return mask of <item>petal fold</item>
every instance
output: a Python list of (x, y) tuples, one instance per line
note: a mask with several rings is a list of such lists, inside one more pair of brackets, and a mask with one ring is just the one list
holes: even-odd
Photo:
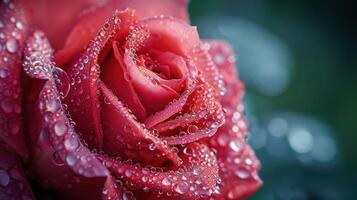
[(8, 0), (6, 3), (1, 3), (0, 6), (1, 31), (0, 54), (0, 100), (1, 98), (0, 107), (0, 138), (13, 148), (18, 154), (25, 158), (28, 156), (28, 152), (23, 134), (22, 119), (21, 115), (22, 111), (21, 103), (22, 101), (22, 88), (23, 86), (21, 80), (21, 61), (23, 54), (24, 42), (27, 35), (28, 26), (21, 8), (18, 4)]

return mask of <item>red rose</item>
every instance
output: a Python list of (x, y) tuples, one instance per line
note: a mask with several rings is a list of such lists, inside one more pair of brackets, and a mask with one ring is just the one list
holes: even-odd
[(106, 1), (83, 0), (79, 1), (33, 1), (11, 2), (4, 0), (0, 9), (0, 161), (0, 199), (34, 198), (25, 173), (63, 199), (242, 199), (254, 193), (262, 183), (257, 175), (260, 164), (245, 139), (247, 123), (243, 115), (242, 95), (244, 85), (237, 79), (232, 51), (228, 45), (221, 41), (201, 41), (197, 30), (188, 23), (185, 0), (132, 1), (128, 0)]

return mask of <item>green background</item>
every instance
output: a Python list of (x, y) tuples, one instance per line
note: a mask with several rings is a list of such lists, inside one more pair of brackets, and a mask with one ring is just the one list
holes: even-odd
[[(252, 199), (355, 199), (354, 184), (356, 177), (357, 162), (356, 158), (357, 116), (357, 1), (317, 0), (284, 1), (272, 0), (204, 0), (191, 0), (190, 5), (190, 16), (192, 24), (197, 26), (202, 38), (228, 39), (236, 51), (240, 78), (246, 82), (246, 100), (247, 114), (251, 121), (251, 129), (249, 139), (256, 148), (256, 152), (262, 163), (260, 174), (264, 182), (264, 186)], [(290, 132), (278, 137), (269, 134), (269, 122), (275, 117), (286, 120), (289, 125), (303, 127), (313, 139), (300, 138), (294, 142)], [(315, 146), (306, 146), (307, 143), (317, 145), (318, 137), (325, 138), (324, 149), (319, 149), (320, 161), (312, 158), (310, 150)], [(298, 151), (294, 151), (294, 144)], [(269, 89), (270, 84), (275, 86)]]

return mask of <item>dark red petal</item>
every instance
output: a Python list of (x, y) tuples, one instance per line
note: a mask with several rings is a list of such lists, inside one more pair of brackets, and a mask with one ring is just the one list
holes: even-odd
[(213, 62), (211, 57), (207, 51), (206, 45), (202, 44), (201, 47), (195, 50), (190, 54), (190, 58), (193, 62), (195, 66), (197, 66), (198, 70), (202, 73), (204, 78), (210, 85), (214, 90), (214, 95), (217, 97), (224, 95), (224, 89), (223, 85), (222, 76), (217, 68), (216, 64)]
[(42, 74), (49, 79), (45, 83), (38, 97), (38, 102), (37, 106), (41, 118), (36, 120), (43, 120), (41, 121), (34, 122), (33, 126), (39, 126), (35, 123), (42, 124), (42, 129), (48, 130), (48, 137), (50, 144), (53, 148), (61, 161), (62, 161), (73, 170), (73, 171), (86, 177), (101, 177), (109, 175), (108, 171), (82, 143), (75, 132), (71, 122), (67, 117), (65, 110), (61, 102), (60, 93), (57, 88), (55, 80), (53, 77), (55, 67), (53, 65), (50, 59), (52, 56), (47, 52), (51, 52), (50, 47), (47, 40), (42, 32), (37, 32), (28, 39), (25, 51), (24, 71), (32, 78), (37, 78), (38, 74)]
[(134, 115), (130, 113), (130, 110), (124, 106), (110, 90), (102, 83), (100, 83), (100, 88), (105, 99), (106, 99), (102, 111), (102, 117), (105, 134), (104, 150), (112, 155), (124, 155), (131, 159), (145, 163), (155, 163), (160, 162), (163, 158), (171, 160), (175, 165), (180, 164), (181, 160), (165, 143), (151, 133), (140, 123), (136, 120)]
[(101, 125), (99, 108), (98, 99), (97, 80), (100, 72), (100, 68), (98, 64), (98, 56), (103, 50), (106, 44), (108, 44), (114, 35), (118, 33), (118, 31), (121, 27), (121, 22), (132, 12), (127, 10), (121, 13), (117, 12), (110, 18), (98, 33), (94, 40), (90, 43), (84, 52), (80, 56), (77, 62), (71, 66), (67, 71), (71, 84), (71, 88), (68, 95), (65, 99), (65, 103), (68, 104), (68, 108), (72, 118), (77, 123), (76, 130), (81, 133), (86, 142), (92, 147), (101, 147), (103, 142), (103, 135)]
[(13, 152), (10, 147), (6, 146), (8, 145), (2, 141), (0, 141), (0, 195), (0, 199), (22, 199), (26, 200), (30, 199), (34, 199), (34, 197), (30, 186), (28, 182), (22, 166), (21, 158), (19, 157), (17, 153)]
[(21, 67), (21, 61), (23, 54), (24, 41), (27, 33), (27, 23), (24, 19), (23, 14), (20, 7), (12, 2), (2, 3), (0, 5), (0, 63), (0, 138), (8, 144), (19, 154), (26, 158), (28, 154), (24, 139), (22, 132), (21, 114), (22, 110), (21, 106), (22, 90), (20, 79)]
[(113, 48), (111, 53), (107, 57), (107, 58), (103, 64), (102, 68), (102, 72), (101, 74), (103, 82), (107, 84), (116, 96), (128, 106), (134, 114), (140, 120), (144, 119), (147, 113), (145, 109), (141, 103), (139, 98), (135, 90), (131, 81), (129, 80), (125, 64), (122, 60), (123, 56), (118, 47), (117, 42), (113, 42)]
[[(161, 80), (161, 78), (151, 71), (142, 66), (137, 65), (136, 60), (138, 49), (148, 38), (150, 30), (149, 31), (141, 28), (134, 28), (129, 34), (124, 55), (124, 61), (126, 65), (125, 73), (127, 73), (134, 88), (140, 98), (143, 105), (150, 114), (162, 109), (171, 101), (180, 97), (180, 95), (176, 91), (164, 84)], [(149, 46), (144, 48), (150, 48)]]
[(28, 17), (33, 27), (38, 29), (44, 31), (48, 37), (55, 50), (61, 48), (65, 41), (66, 37), (71, 30), (81, 12), (86, 9), (97, 4), (97, 1), (87, 0), (78, 0), (74, 1), (70, 0), (63, 0), (59, 1), (55, 0), (18, 0), (23, 4), (27, 11)]
[[(241, 101), (244, 89), (242, 84), (236, 77), (235, 66), (233, 56), (233, 52), (229, 46), (223, 42), (206, 42), (205, 45), (210, 54), (216, 62), (220, 73), (224, 74), (224, 83), (227, 93), (222, 97), (221, 101), (223, 106), (226, 111), (226, 122), (218, 131), (215, 136), (211, 138), (209, 142), (211, 147), (217, 149), (217, 155), (220, 165), (220, 176), (222, 180), (220, 187), (220, 194), (217, 195), (216, 199), (242, 199), (247, 197), (254, 193), (261, 185), (262, 183), (257, 174), (260, 167), (260, 163), (255, 156), (253, 151), (247, 143), (245, 138), (247, 130), (247, 122), (243, 115), (243, 105)], [(217, 56), (221, 57), (218, 59), (214, 59)]]
[[(60, 37), (66, 40), (65, 41), (61, 40), (62, 46), (55, 47), (55, 49), (60, 49), (58, 53), (56, 53), (56, 61), (60, 66), (66, 63), (83, 49), (95, 35), (99, 29), (103, 24), (103, 22), (115, 9), (122, 10), (129, 8), (136, 10), (141, 17), (150, 17), (162, 15), (165, 15), (188, 21), (187, 6), (188, 2), (185, 0), (151, 0), (149, 4), (146, 0), (121, 0), (119, 1), (108, 1), (99, 7), (93, 7), (85, 11), (79, 18), (76, 23), (76, 18), (71, 18), (67, 24), (67, 26), (73, 27), (71, 32), (65, 32), (62, 30), (51, 27), (54, 32), (56, 31), (68, 36)], [(82, 3), (84, 9), (87, 5)], [(58, 10), (60, 10), (58, 4), (57, 6)], [(50, 38), (51, 44), (52, 42), (52, 38)], [(53, 12), (52, 15), (56, 15)]]
[[(165, 139), (169, 144), (173, 145), (190, 143), (198, 140), (204, 138), (211, 137), (224, 122), (225, 120), (222, 108), (219, 101), (214, 94), (214, 90), (210, 85), (210, 83), (204, 80), (203, 75), (199, 73), (197, 85), (195, 90), (189, 98), (186, 105), (182, 111), (183, 115), (177, 115), (174, 119), (164, 122), (152, 128), (155, 129), (160, 130), (161, 133), (166, 132), (170, 133), (173, 129), (174, 131), (180, 134), (173, 136), (169, 137), (165, 137)], [(181, 122), (182, 123), (173, 124), (177, 122)]]
[(187, 88), (182, 94), (181, 92), (180, 98), (169, 103), (163, 110), (159, 111), (145, 119), (144, 123), (148, 129), (152, 128), (155, 125), (166, 120), (180, 111), (181, 111), (184, 106), (185, 105), (188, 98), (192, 93), (194, 90), (196, 86), (196, 82), (189, 77), (188, 76), (187, 83)]
[(102, 155), (98, 156), (103, 160), (103, 163), (116, 175), (128, 183), (132, 182), (134, 184), (129, 184), (128, 188), (135, 190), (144, 191), (161, 196), (162, 195), (166, 196), (169, 192), (173, 196), (179, 196), (184, 199), (197, 199), (201, 197), (212, 195), (215, 190), (218, 179), (218, 168), (215, 156), (206, 145), (195, 143), (187, 145), (180, 153), (180, 155), (183, 159), (183, 163), (182, 168), (172, 171), (164, 171), (156, 170), (156, 168), (142, 167), (139, 165), (135, 165), (125, 162), (118, 161)]
[(126, 191), (127, 192), (122, 185), (118, 184), (112, 176), (109, 176), (105, 182), (104, 185), (102, 192), (102, 200), (111, 200), (122, 199), (122, 198)]

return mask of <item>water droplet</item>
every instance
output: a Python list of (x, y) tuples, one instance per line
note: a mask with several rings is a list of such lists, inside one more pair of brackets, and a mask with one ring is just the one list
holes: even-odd
[(66, 160), (67, 164), (70, 166), (71, 166), (75, 165), (76, 161), (75, 157), (74, 156), (70, 154), (71, 155), (67, 155)]
[(170, 180), (166, 177), (162, 180), (162, 184), (166, 186), (169, 186), (171, 184)]
[(6, 45), (7, 50), (11, 53), (15, 53), (17, 51), (18, 47), (17, 40), (16, 40), (12, 38), (11, 38), (7, 40)]
[(192, 153), (192, 149), (188, 147), (186, 147), (183, 149), (183, 153), (186, 155), (191, 155)]
[(52, 163), (58, 166), (63, 166), (64, 164), (62, 160), (57, 152), (54, 152), (52, 156)]
[(132, 173), (129, 169), (125, 171), (125, 176), (127, 177), (131, 177), (132, 175)]
[(121, 20), (120, 19), (118, 16), (115, 16), (114, 21), (115, 25), (116, 24), (120, 23)]
[(3, 170), (0, 170), (0, 185), (4, 187), (5, 187), (9, 184), (10, 180), (10, 178), (7, 172)]
[(183, 194), (188, 191), (189, 187), (189, 186), (186, 182), (182, 182), (180, 183), (176, 186), (175, 191), (179, 193), (179, 194)]
[(230, 147), (233, 151), (238, 152), (239, 152), (241, 148), (240, 149), (240, 145), (238, 141), (234, 140), (232, 140), (229, 144)]
[(83, 56), (83, 63), (86, 64), (90, 61), (89, 60), (88, 56), (84, 55), (86, 56)]
[(198, 127), (195, 125), (191, 125), (189, 126), (187, 131), (189, 132), (187, 133), (193, 134), (197, 132), (198, 131)]
[(46, 107), (47, 111), (53, 112), (58, 110), (60, 107), (60, 105), (56, 99), (51, 99), (46, 103)]
[(248, 165), (252, 165), (253, 163), (252, 159), (248, 158), (246, 158), (245, 163)]
[(248, 176), (250, 176), (248, 171), (244, 169), (239, 169), (235, 171), (236, 176), (242, 179), (246, 179), (250, 177)]
[(148, 178), (144, 176), (143, 175), (142, 180), (143, 182), (147, 182), (148, 180)]
[(143, 190), (145, 192), (149, 192), (150, 191), (149, 187), (144, 187)]
[(154, 143), (150, 143), (152, 144), (149, 144), (149, 150), (154, 151), (156, 149), (156, 145)]
[(78, 139), (74, 137), (70, 137), (68, 138), (64, 141), (64, 145), (66, 149), (72, 151), (78, 148), (79, 144), (78, 140), (76, 140)]
[(3, 68), (4, 69), (0, 69), (0, 78), (5, 78), (9, 75), (8, 70)]
[(62, 136), (65, 132), (66, 134), (67, 128), (67, 124), (66, 126), (65, 122), (61, 121), (59, 121), (55, 123), (54, 128), (55, 134), (58, 136)]
[(19, 21), (17, 22), (16, 23), (16, 27), (19, 29), (23, 29), (23, 24)]
[(134, 194), (133, 193), (129, 191), (126, 191), (123, 193), (122, 200), (130, 200), (135, 199)]
[(55, 78), (57, 87), (63, 95), (65, 98), (68, 94), (70, 89), (70, 81), (68, 76), (66, 72), (60, 68), (56, 67), (53, 70), (53, 74)]
[(13, 111), (13, 107), (12, 102), (10, 99), (5, 99), (1, 101), (0, 105), (2, 109), (5, 113), (11, 113)]

